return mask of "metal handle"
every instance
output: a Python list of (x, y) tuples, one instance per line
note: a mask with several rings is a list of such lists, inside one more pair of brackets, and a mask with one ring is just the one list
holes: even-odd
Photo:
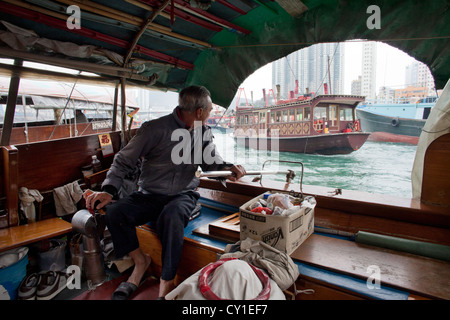
[[(291, 163), (300, 164), (301, 166), (300, 184), (299, 187), (300, 192), (303, 196), (302, 186), (304, 169), (304, 165), (302, 162), (298, 161), (277, 160), (271, 160), (269, 159), (264, 162), (262, 166), (262, 170), (264, 170), (264, 166), (269, 162), (277, 162), (282, 163), (280, 162), (287, 163)], [(262, 186), (262, 176), (260, 176), (260, 183)], [(287, 175), (287, 179), (289, 178)], [(288, 171), (292, 172), (291, 170)]]
[[(229, 171), (209, 171), (201, 172), (203, 171), (198, 171), (197, 170), (196, 175), (197, 178), (206, 177), (212, 178), (213, 177), (224, 177), (228, 176), (233, 175), (233, 172)], [(257, 175), (276, 174), (287, 174), (291, 171), (287, 170), (284, 170), (280, 171), (246, 171), (246, 175)]]

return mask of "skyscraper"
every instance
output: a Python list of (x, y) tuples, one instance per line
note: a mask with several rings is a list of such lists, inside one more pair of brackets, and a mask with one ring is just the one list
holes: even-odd
[(376, 95), (376, 67), (377, 55), (376, 42), (364, 42), (362, 52), (362, 67), (361, 90), (361, 95), (366, 97), (366, 99), (375, 99)]
[(425, 64), (418, 61), (414, 61), (405, 68), (405, 86), (427, 87), (431, 94), (435, 93), (434, 92), (435, 85), (434, 83), (434, 79), (429, 69)]
[(296, 79), (298, 82), (298, 94), (303, 94), (308, 90), (317, 94), (324, 94), (324, 83), (326, 83), (328, 88), (328, 94), (341, 94), (344, 90), (344, 45), (340, 43), (325, 43), (318, 44), (302, 49), (272, 63), (272, 88), (276, 88), (276, 85), (280, 85), (280, 98), (285, 99), (289, 97), (289, 92), (295, 90), (296, 86)]

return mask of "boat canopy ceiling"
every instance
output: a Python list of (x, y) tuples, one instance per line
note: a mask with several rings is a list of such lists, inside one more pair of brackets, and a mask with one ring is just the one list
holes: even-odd
[[(382, 41), (403, 51), (418, 60), (428, 65), (434, 77), (437, 90), (443, 88), (449, 77), (450, 71), (449, 59), (450, 11), (448, 0), (419, 1), (415, 0), (361, 0), (355, 1), (333, 0), (214, 0), (113, 0), (26, 0), (0, 0), (0, 57), (18, 58), (92, 72), (100, 76), (97, 81), (125, 78), (127, 83), (155, 89), (176, 91), (193, 84), (206, 86), (210, 91), (214, 103), (225, 107), (229, 105), (242, 82), (257, 69), (302, 48), (318, 43), (339, 42), (355, 39)], [(2, 66), (3, 70), (14, 70), (14, 66)]]

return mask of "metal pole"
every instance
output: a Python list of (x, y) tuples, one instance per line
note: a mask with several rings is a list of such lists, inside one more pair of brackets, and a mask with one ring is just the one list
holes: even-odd
[[(203, 177), (210, 177), (208, 178), (217, 177), (224, 177), (229, 176), (233, 174), (231, 171), (208, 171), (204, 172), (198, 171), (196, 173), (196, 177), (200, 178)], [(291, 172), (288, 170), (284, 170), (278, 171), (280, 170), (273, 171), (269, 171), (265, 170), (267, 171), (246, 171), (246, 175), (258, 175), (279, 174), (288, 174)]]

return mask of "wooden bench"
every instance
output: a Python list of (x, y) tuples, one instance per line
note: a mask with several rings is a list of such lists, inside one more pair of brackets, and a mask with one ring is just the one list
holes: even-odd
[[(104, 167), (108, 169), (114, 157), (100, 157), (101, 148), (97, 134), (67, 139), (61, 139), (11, 146), (2, 146), (0, 154), (0, 196), (1, 200), (0, 233), (0, 252), (6, 250), (62, 235), (72, 230), (71, 224), (57, 217), (53, 200), (53, 189), (77, 180), (82, 181), (81, 167), (91, 162), (91, 156), (95, 154), (100, 158)], [(38, 221), (24, 225), (19, 225), (19, 203), (18, 199), (20, 187), (38, 190), (44, 197), (42, 208), (42, 217), (38, 217)], [(84, 179), (85, 186), (90, 187), (104, 179), (107, 169)], [(120, 132), (110, 133), (115, 153), (120, 149)], [(80, 187), (85, 188), (84, 184), (80, 181)]]
[(62, 235), (72, 231), (72, 226), (70, 223), (58, 218), (57, 217), (23, 225), (0, 229), (0, 252), (6, 251), (18, 247), (28, 245), (28, 244)]

